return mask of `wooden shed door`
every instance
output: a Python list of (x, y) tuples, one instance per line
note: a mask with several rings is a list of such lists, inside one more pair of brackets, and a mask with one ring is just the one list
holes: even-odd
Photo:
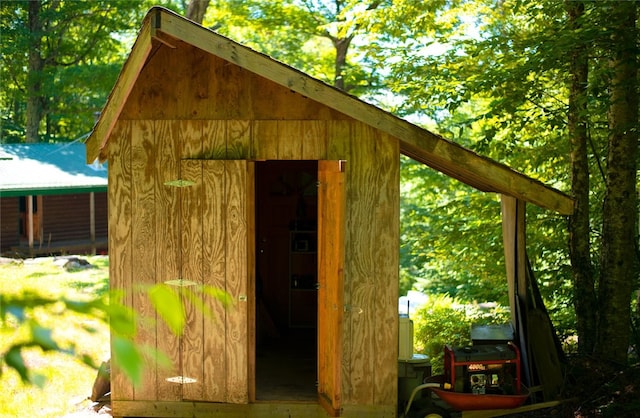
[[(248, 403), (247, 341), (249, 248), (248, 233), (248, 204), (253, 178), (248, 173), (247, 161), (197, 160), (182, 160), (180, 178), (193, 184), (182, 188), (181, 201), (182, 235), (181, 248), (181, 276), (186, 283), (193, 282), (193, 286), (184, 286), (187, 324), (180, 346), (183, 383), (183, 399), (187, 400), (232, 403)], [(225, 290), (231, 297), (231, 306), (225, 307), (216, 295), (216, 289)], [(202, 307), (193, 295), (202, 297)]]
[(346, 205), (344, 171), (345, 165), (344, 161), (318, 161), (318, 279), (319, 284), (318, 298), (318, 391), (320, 403), (331, 416), (339, 416), (341, 408), (341, 377), (343, 316), (344, 251), (345, 229), (345, 209)]

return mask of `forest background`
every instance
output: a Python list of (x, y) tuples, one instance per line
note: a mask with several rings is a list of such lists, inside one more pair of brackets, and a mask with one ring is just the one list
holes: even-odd
[[(229, 37), (352, 94), (563, 191), (576, 199), (575, 214), (568, 218), (528, 205), (528, 254), (548, 310), (561, 337), (577, 336), (576, 352), (623, 368), (640, 348), (637, 181), (638, 153), (638, 34), (637, 1), (481, 0), (278, 0), (184, 0), (6, 1), (0, 1), (0, 81), (1, 142), (80, 141), (86, 138), (117, 77), (146, 11), (153, 5), (163, 5)], [(508, 307), (498, 196), (478, 192), (409, 159), (402, 159), (400, 294), (414, 288), (429, 295), (445, 295), (461, 305), (492, 301)]]

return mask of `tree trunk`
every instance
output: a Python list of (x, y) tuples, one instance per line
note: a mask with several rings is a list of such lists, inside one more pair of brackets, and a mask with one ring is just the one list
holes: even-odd
[(39, 142), (39, 127), (44, 114), (44, 101), (42, 97), (42, 73), (44, 66), (44, 61), (41, 56), (42, 23), (39, 16), (41, 5), (40, 0), (33, 0), (29, 2), (28, 15), (28, 19), (30, 38), (30, 42), (28, 54), (27, 97), (26, 122), (26, 135), (25, 142), (30, 143)]
[(209, 4), (210, 0), (190, 0), (187, 8), (186, 17), (191, 20), (197, 23), (202, 24), (204, 17)]
[(627, 362), (630, 331), (630, 311), (632, 287), (637, 275), (637, 262), (635, 248), (637, 211), (636, 180), (638, 137), (638, 100), (637, 81), (638, 65), (637, 61), (636, 2), (613, 1), (608, 3), (610, 10), (609, 17), (612, 33), (611, 40), (610, 79), (609, 129), (606, 184), (603, 211), (601, 270), (598, 291), (599, 322), (596, 349), (596, 355), (600, 358), (622, 364)]
[[(569, 95), (568, 118), (568, 130), (571, 148), (571, 191), (576, 203), (574, 213), (569, 220), (569, 248), (574, 288), (574, 305), (576, 313), (579, 353), (592, 353), (595, 345), (596, 325), (596, 299), (590, 246), (589, 181), (587, 114), (588, 55), (585, 43), (579, 40), (572, 50), (569, 72), (571, 81)], [(579, 33), (582, 28), (581, 19), (584, 13), (584, 3), (579, 1), (567, 1), (568, 24), (574, 34)]]
[(346, 88), (344, 78), (344, 70), (346, 66), (346, 59), (349, 48), (353, 37), (351, 36), (344, 38), (331, 38), (335, 48), (336, 52), (334, 82), (334, 87), (335, 87), (346, 92)]

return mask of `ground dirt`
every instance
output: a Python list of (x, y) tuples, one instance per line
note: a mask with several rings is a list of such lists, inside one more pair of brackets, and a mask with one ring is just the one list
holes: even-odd
[(97, 402), (92, 402), (87, 397), (86, 401), (78, 405), (78, 411), (74, 413), (66, 415), (62, 418), (107, 418), (112, 416), (111, 411), (110, 402), (107, 396), (106, 398)]
[(568, 400), (557, 407), (534, 411), (516, 416), (527, 417), (590, 418), (594, 417), (611, 418), (631, 418), (640, 417), (640, 364), (622, 368), (609, 365), (604, 365), (588, 358), (572, 358), (567, 361), (566, 382), (562, 399)]

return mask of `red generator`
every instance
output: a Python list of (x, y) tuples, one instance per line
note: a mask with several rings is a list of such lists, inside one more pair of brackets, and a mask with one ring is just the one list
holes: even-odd
[(521, 395), (521, 369), (520, 352), (517, 346), (510, 342), (505, 344), (478, 345), (455, 348), (445, 346), (444, 354), (445, 382), (450, 383), (454, 391), (458, 393), (466, 393), (478, 395)]

